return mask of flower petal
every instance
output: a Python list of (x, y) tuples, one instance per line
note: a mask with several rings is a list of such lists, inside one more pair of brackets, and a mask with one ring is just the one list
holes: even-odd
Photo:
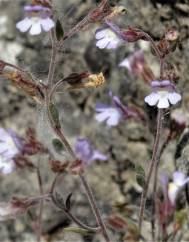
[(122, 67), (126, 67), (130, 72), (131, 70), (131, 66), (130, 62), (128, 58), (126, 58), (121, 62), (120, 62), (119, 66)]
[(119, 40), (110, 40), (107, 46), (107, 49), (116, 49), (121, 43), (122, 42), (118, 39)]
[(95, 110), (98, 112), (104, 111), (105, 110), (111, 106), (105, 105), (107, 104), (97, 103), (95, 107)]
[(99, 122), (102, 122), (108, 119), (109, 117), (109, 113), (105, 110), (95, 115), (95, 119)]
[(169, 102), (173, 105), (174, 105), (180, 101), (181, 99), (181, 95), (175, 92), (171, 93), (169, 93), (168, 96)]
[(0, 173), (7, 174), (8, 174), (12, 173), (15, 169), (16, 168), (15, 164), (13, 160), (6, 160), (6, 162), (4, 161), (3, 163), (2, 160), (0, 160)]
[(160, 109), (168, 108), (169, 106), (168, 98), (166, 97), (160, 97), (159, 100), (157, 107)]
[(147, 103), (148, 103), (148, 105), (152, 106), (156, 105), (156, 104), (158, 101), (160, 97), (158, 93), (152, 92), (151, 94), (145, 97), (144, 101)]
[(96, 42), (96, 46), (101, 49), (102, 49), (106, 48), (107, 44), (108, 46), (109, 40), (108, 38), (104, 38), (102, 39), (101, 39)]
[(90, 159), (91, 161), (92, 154), (93, 156), (93, 151), (91, 143), (90, 144), (89, 140), (82, 138), (78, 138), (75, 145), (75, 152), (77, 156), (77, 158), (81, 159), (84, 163), (87, 163)]
[(109, 158), (108, 157), (97, 150), (95, 150), (93, 154), (92, 160), (93, 159), (94, 160), (98, 160), (105, 161)]
[(41, 33), (41, 27), (40, 20), (36, 22), (34, 22), (33, 21), (32, 26), (29, 33), (32, 35), (37, 35)]
[(25, 18), (16, 24), (16, 28), (20, 30), (21, 32), (25, 32), (29, 30), (29, 29), (32, 25), (32, 23), (33, 23), (31, 19), (27, 17), (28, 18)]
[(177, 186), (173, 183), (169, 183), (168, 190), (168, 196), (170, 201), (174, 206), (176, 198), (179, 191), (179, 187)]
[(50, 18), (44, 18), (46, 19), (41, 19), (40, 22), (42, 26), (43, 30), (47, 32), (55, 26), (55, 25), (54, 21)]
[(99, 40), (107, 36), (108, 34), (108, 29), (100, 29), (102, 30), (97, 30), (95, 34), (95, 38), (98, 40)]
[(183, 183), (184, 185), (186, 175), (184, 173), (177, 171), (173, 173), (173, 181), (175, 185), (179, 186), (183, 186)]
[(110, 126), (114, 126), (118, 125), (119, 121), (120, 123), (121, 116), (120, 112), (116, 109), (115, 108), (113, 112), (113, 109), (111, 114), (107, 120), (107, 125)]

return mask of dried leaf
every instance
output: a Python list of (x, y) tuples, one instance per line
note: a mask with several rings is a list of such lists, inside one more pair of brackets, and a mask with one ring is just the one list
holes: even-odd
[(119, 215), (114, 214), (110, 216), (107, 220), (107, 224), (112, 228), (117, 231), (125, 231), (127, 227), (127, 223), (126, 220), (119, 216)]
[(95, 88), (100, 86), (104, 84), (105, 82), (106, 81), (104, 76), (102, 72), (98, 74), (92, 74), (88, 75), (88, 77), (87, 81), (82, 83), (78, 83), (72, 84), (72, 86), (68, 88), (68, 90), (77, 89), (81, 89), (86, 88), (95, 87)]
[(69, 161), (63, 163), (58, 160), (50, 160), (49, 162), (51, 166), (51, 170), (56, 173), (64, 173), (66, 170), (69, 164)]

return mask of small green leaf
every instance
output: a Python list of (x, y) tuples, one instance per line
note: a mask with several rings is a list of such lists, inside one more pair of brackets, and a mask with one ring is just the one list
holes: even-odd
[(57, 19), (56, 26), (56, 36), (58, 41), (62, 39), (64, 36), (64, 32), (61, 22), (58, 20)]
[(65, 207), (64, 200), (60, 193), (59, 192), (55, 192), (54, 197), (55, 200), (57, 205), (63, 209), (67, 209)]
[(136, 180), (139, 185), (143, 188), (144, 188), (146, 180), (145, 182), (145, 172), (142, 166), (141, 165), (137, 165), (135, 166), (136, 176)]
[(61, 128), (59, 117), (59, 113), (56, 107), (52, 102), (49, 107), (49, 110), (51, 114), (53, 120), (57, 127), (57, 128)]
[(136, 165), (135, 170), (137, 174), (142, 176), (145, 177), (145, 172), (142, 166), (140, 165)]
[(72, 198), (72, 193), (70, 193), (67, 197), (65, 204), (66, 209), (69, 211), (70, 211), (72, 205), (71, 196)]
[(52, 144), (54, 148), (57, 153), (60, 153), (65, 150), (64, 147), (63, 143), (59, 140), (59, 139), (55, 138), (52, 140)]
[(91, 233), (91, 232), (85, 229), (77, 227), (69, 227), (62, 229), (66, 232), (70, 232), (77, 233), (82, 235), (86, 235), (90, 233)]
[(146, 181), (145, 182), (145, 177), (141, 175), (137, 174), (136, 176), (136, 180), (139, 185), (143, 188), (144, 188)]

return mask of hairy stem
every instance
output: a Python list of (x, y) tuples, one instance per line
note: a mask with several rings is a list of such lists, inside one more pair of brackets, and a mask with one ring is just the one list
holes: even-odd
[(51, 197), (53, 202), (57, 207), (61, 209), (61, 210), (68, 218), (74, 222), (79, 226), (82, 228), (87, 230), (91, 232), (99, 232), (101, 228), (100, 226), (98, 227), (92, 227), (87, 225), (82, 222), (77, 218), (68, 210), (62, 205), (58, 203), (54, 196), (54, 189), (56, 185), (56, 182), (60, 174), (57, 174), (53, 182), (51, 189)]
[(155, 223), (157, 212), (157, 183), (159, 167), (160, 163), (160, 159), (164, 151), (171, 139), (171, 132), (169, 132), (169, 133), (163, 144), (162, 144), (161, 148), (159, 152), (159, 156), (158, 156), (154, 171), (154, 176), (153, 193), (153, 200), (152, 217), (152, 233), (154, 240), (155, 238), (155, 230), (156, 224), (155, 226), (156, 221)]
[(54, 73), (55, 73), (56, 61), (58, 50), (57, 46), (56, 45), (56, 40), (55, 31), (54, 29), (50, 31), (51, 35), (51, 41), (52, 45), (51, 58), (49, 69), (47, 82), (48, 86), (50, 86), (51, 87), (53, 83)]
[(92, 191), (88, 184), (88, 183), (84, 175), (84, 173), (83, 173), (79, 175), (81, 179), (81, 180), (86, 192), (86, 194), (91, 205), (91, 207), (98, 223), (102, 230), (102, 233), (104, 237), (107, 242), (111, 242), (110, 241), (105, 224), (103, 221), (103, 220), (100, 213), (99, 208), (98, 208)]
[(159, 144), (161, 132), (162, 126), (162, 110), (160, 109), (158, 109), (157, 124), (157, 129), (155, 138), (153, 148), (152, 158), (150, 162), (150, 166), (146, 180), (145, 186), (144, 186), (142, 194), (140, 206), (139, 219), (139, 228), (141, 231), (143, 219), (145, 207), (147, 196), (149, 186), (152, 176), (153, 171), (155, 166), (158, 161), (158, 156), (157, 158)]
[[(40, 201), (39, 212), (38, 221), (37, 242), (40, 242), (41, 238), (42, 230), (42, 221), (43, 207), (44, 203), (42, 198)], [(39, 166), (39, 162), (38, 161), (37, 174), (38, 183), (39, 185), (40, 195), (43, 195), (43, 187), (41, 174)]]
[[(84, 174), (80, 175), (81, 181), (85, 189), (86, 194), (89, 202), (91, 206), (93, 212), (97, 221), (97, 222), (101, 228), (102, 233), (106, 242), (110, 242), (105, 225), (102, 219), (100, 212), (98, 208), (95, 200), (91, 189), (86, 179), (85, 178)], [(54, 131), (63, 143), (65, 146), (67, 150), (73, 159), (74, 160), (78, 159), (77, 158), (71, 146), (65, 137), (61, 129), (62, 128), (57, 127), (53, 120), (49, 107), (51, 100), (48, 96), (46, 100), (46, 101), (48, 116), (51, 126)]]

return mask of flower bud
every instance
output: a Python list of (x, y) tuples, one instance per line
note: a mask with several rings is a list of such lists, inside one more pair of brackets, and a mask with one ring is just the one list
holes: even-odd
[(142, 39), (142, 40), (146, 40), (146, 38), (144, 38), (143, 34), (134, 29), (130, 28), (129, 29), (125, 31), (121, 31), (120, 35), (121, 35), (123, 39), (124, 39), (128, 42), (135, 42)]
[(165, 35), (165, 39), (168, 41), (174, 42), (172, 41), (177, 41), (179, 37), (179, 33), (176, 29), (172, 28), (168, 30)]

